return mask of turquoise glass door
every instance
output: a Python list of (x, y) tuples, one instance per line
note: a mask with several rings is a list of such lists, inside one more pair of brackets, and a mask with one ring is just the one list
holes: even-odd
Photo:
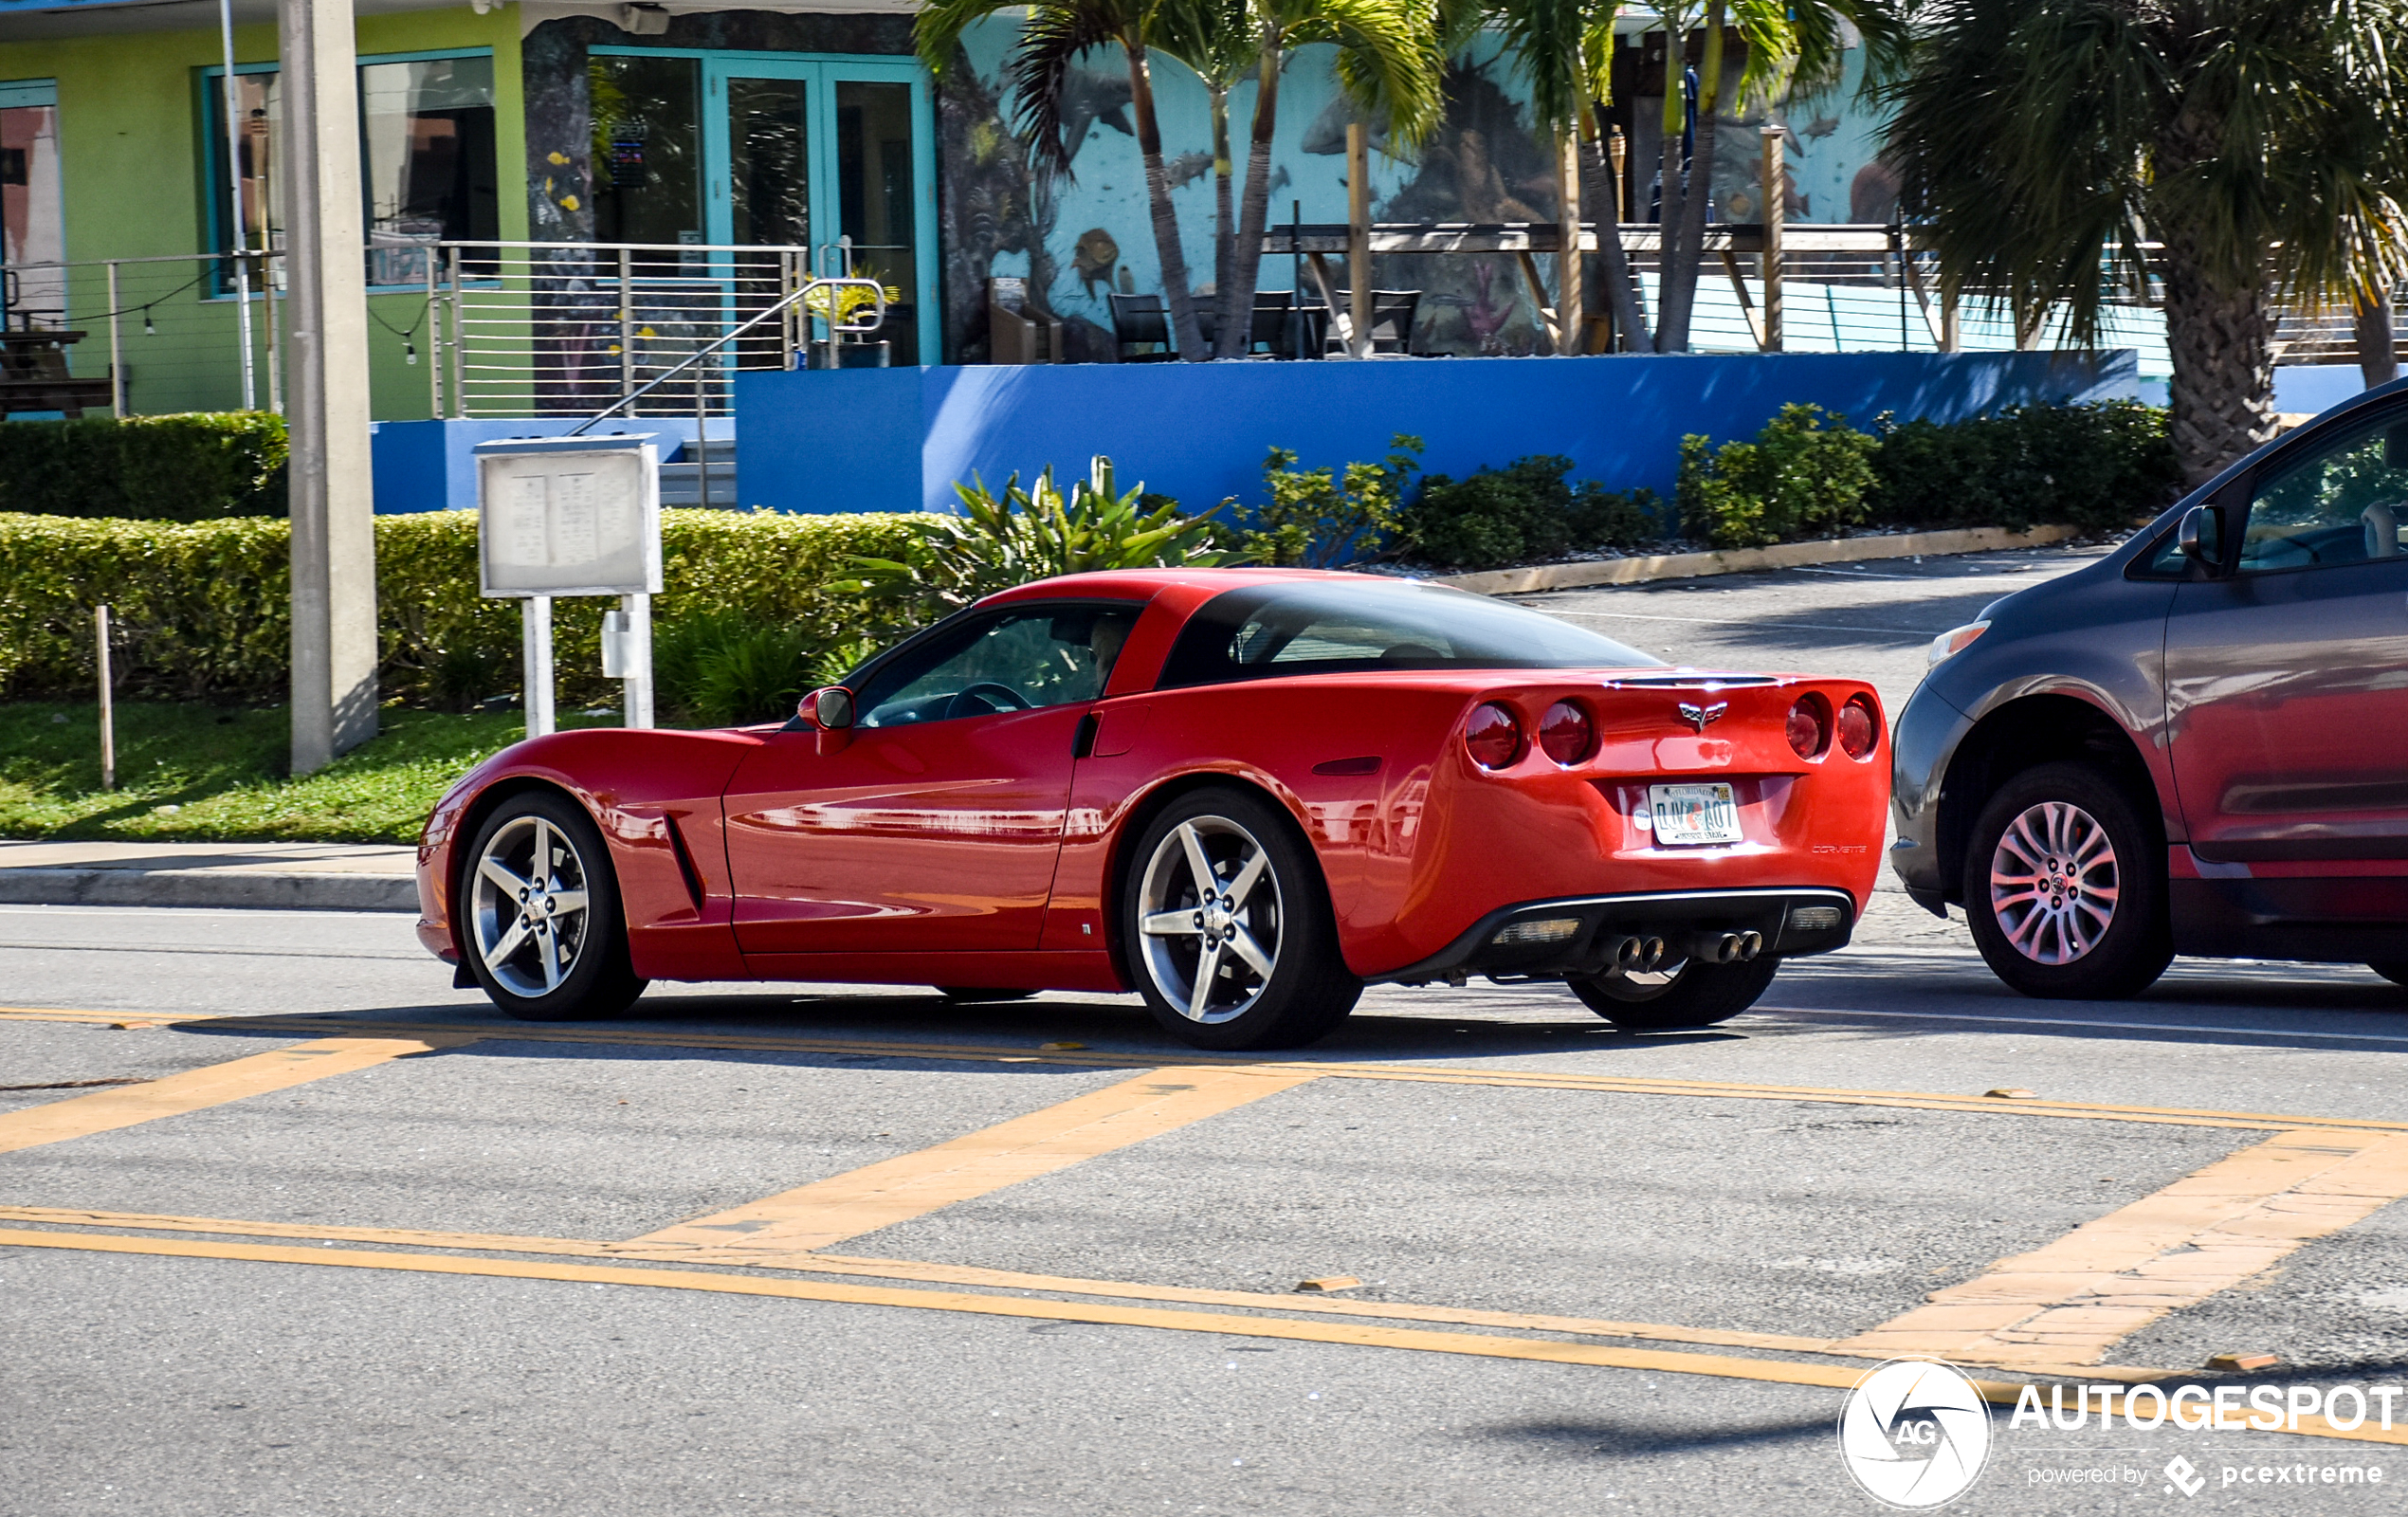
[(705, 222), (711, 243), (805, 247), (816, 272), (876, 278), (892, 292), (882, 336), (896, 364), (939, 362), (936, 287), (933, 113), (922, 71), (910, 60), (744, 53), (705, 54)]

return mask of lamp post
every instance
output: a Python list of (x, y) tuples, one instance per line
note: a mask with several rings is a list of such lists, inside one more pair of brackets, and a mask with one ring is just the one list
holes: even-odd
[(291, 551), (291, 771), (307, 774), (375, 734), (377, 721), (375, 576), (370, 444), (370, 404), (356, 49), (352, 0), (280, 0), (280, 43), (286, 133), (289, 399), (288, 407)]

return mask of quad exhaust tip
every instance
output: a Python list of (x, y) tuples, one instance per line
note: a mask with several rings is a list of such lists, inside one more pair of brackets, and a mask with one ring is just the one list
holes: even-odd
[(1616, 967), (1626, 973), (1642, 973), (1653, 971), (1661, 966), (1670, 951), (1662, 937), (1629, 936), (1622, 938), (1616, 946), (1614, 958)]
[(1752, 961), (1762, 949), (1762, 934), (1753, 931), (1744, 932), (1701, 933), (1693, 938), (1690, 948), (1691, 957), (1715, 965)]

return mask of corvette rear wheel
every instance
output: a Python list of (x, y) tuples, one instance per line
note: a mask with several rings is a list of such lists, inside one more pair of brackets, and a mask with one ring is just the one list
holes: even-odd
[(1747, 962), (1718, 965), (1688, 960), (1661, 971), (1619, 974), (1567, 980), (1568, 988), (1594, 1012), (1625, 1032), (1676, 1031), (1712, 1026), (1749, 1009), (1770, 984), (1779, 967), (1779, 959), (1764, 957)]
[(1318, 864), (1284, 814), (1244, 792), (1213, 788), (1179, 798), (1140, 836), (1122, 895), (1122, 923), (1132, 975), (1154, 1017), (1174, 1035), (1201, 1049), (1238, 1050), (1301, 1046), (1322, 1038), (1351, 1012), (1362, 986), (1344, 967)]
[(1963, 898), (1975, 943), (1998, 978), (2024, 995), (2051, 998), (2116, 999), (2135, 995), (2159, 978), (2172, 959), (2162, 843), (2155, 842), (2134, 800), (2107, 776), (2086, 764), (2059, 761), (2013, 776), (1994, 795), (1977, 818), (1967, 848)]
[(461, 892), (468, 969), (495, 1004), (512, 1016), (532, 1020), (580, 1020), (612, 1016), (631, 1003), (647, 985), (629, 968), (626, 930), (615, 880), (600, 832), (579, 806), (554, 793), (532, 792), (507, 799), (479, 829)]

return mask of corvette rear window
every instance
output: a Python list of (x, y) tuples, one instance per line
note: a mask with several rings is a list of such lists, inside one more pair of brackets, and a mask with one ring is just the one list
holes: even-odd
[(1661, 660), (1550, 616), (1449, 587), (1400, 581), (1369, 580), (1359, 584), (1329, 581), (1290, 581), (1229, 592), (1208, 602), (1189, 619), (1174, 646), (1158, 685), (1168, 688), (1294, 675), (1393, 669), (1622, 667), (1662, 666)]

